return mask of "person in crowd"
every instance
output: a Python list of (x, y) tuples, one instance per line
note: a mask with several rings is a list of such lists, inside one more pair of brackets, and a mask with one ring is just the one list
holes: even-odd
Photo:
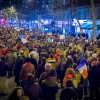
[(77, 62), (78, 66), (82, 60), (83, 59), (85, 59), (84, 54), (83, 52), (80, 52), (78, 56)]
[(24, 64), (26, 61), (26, 57), (24, 55), (24, 51), (20, 51), (20, 54), (17, 56), (15, 64), (18, 63), (16, 62), (20, 60), (18, 59), (23, 59)]
[(57, 66), (56, 58), (55, 60), (54, 55), (53, 53), (50, 53), (50, 57), (46, 60), (46, 63), (50, 63), (55, 70)]
[(62, 53), (62, 51), (60, 49), (56, 49), (56, 55), (55, 53), (54, 57), (58, 63), (58, 59), (59, 57)]
[(5, 56), (2, 55), (1, 57), (0, 66), (0, 96), (5, 96), (6, 94), (4, 92), (6, 81), (6, 75), (8, 68), (7, 63), (6, 65), (6, 60)]
[(4, 53), (4, 50), (1, 44), (0, 47), (0, 59)]
[[(79, 100), (80, 100), (84, 97), (87, 97), (88, 95), (87, 89), (88, 83), (88, 79), (86, 79), (88, 78), (84, 79), (77, 68), (77, 64), (74, 64), (73, 67), (75, 71), (75, 75), (78, 82), (78, 88), (76, 89), (78, 96)], [(84, 95), (84, 96), (83, 97), (83, 95)]]
[(62, 65), (65, 64), (66, 60), (66, 57), (62, 54), (61, 54), (58, 59), (58, 62), (56, 70), (58, 78), (59, 79), (61, 80), (62, 75), (61, 77), (62, 74), (62, 72), (63, 68)]
[(30, 99), (26, 96), (22, 96), (22, 98), (21, 96), (19, 100), (28, 100)]
[(78, 98), (78, 96), (75, 89), (74, 88), (72, 80), (67, 80), (66, 85), (67, 88), (64, 88), (61, 92), (60, 96), (60, 100), (72, 100), (70, 99), (74, 100), (77, 100)]
[[(20, 73), (20, 81), (23, 89), (27, 82), (27, 76), (28, 74), (32, 74), (35, 75), (35, 79), (37, 76), (39, 80), (39, 84), (42, 85), (42, 81), (45, 80), (46, 80), (46, 76), (53, 68), (56, 69), (57, 75), (58, 73), (58, 78), (61, 78), (61, 86), (63, 82), (64, 77), (66, 80), (64, 84), (65, 88), (66, 88), (66, 83), (68, 79), (72, 80), (72, 82), (76, 91), (77, 91), (78, 97), (79, 100), (82, 100), (83, 96), (87, 96), (88, 95), (87, 88), (87, 84), (89, 79), (90, 84), (89, 87), (90, 96), (92, 99), (95, 95), (98, 100), (98, 92), (97, 88), (99, 88), (99, 78), (100, 58), (100, 41), (98, 40), (95, 41), (87, 40), (82, 37), (78, 38), (74, 38), (70, 36), (65, 37), (65, 39), (63, 40), (59, 38), (56, 41), (55, 37), (57, 37), (53, 34), (49, 36), (46, 34), (44, 35), (39, 32), (35, 33), (31, 32), (34, 34), (32, 35), (37, 34), (37, 38), (32, 38), (34, 37), (29, 38), (27, 43), (22, 42), (20, 36), (21, 35), (27, 35), (30, 37), (30, 32), (24, 30), (18, 31), (16, 29), (9, 27), (4, 27), (0, 26), (0, 72), (0, 82), (2, 82), (5, 80), (1, 81), (2, 76), (6, 76), (5, 73), (7, 70), (6, 68), (8, 66), (9, 73), (8, 74), (9, 79), (12, 75), (11, 69), (12, 69), (15, 64), (15, 68), (14, 71), (15, 73)], [(79, 75), (80, 73), (77, 68), (82, 59), (86, 59), (87, 63), (87, 67), (89, 70), (89, 74), (88, 79), (83, 79), (82, 75)], [(1, 60), (2, 56), (3, 55), (7, 56), (6, 57), (6, 60), (8, 65), (6, 66), (6, 62)], [(18, 83), (16, 84), (19, 85), (18, 78), (17, 74), (15, 75), (15, 79)], [(54, 42), (46, 41), (47, 40), (51, 38), (54, 38)], [(20, 63), (24, 65), (21, 65), (19, 64), (19, 60), (22, 59), (25, 61), (22, 63)], [(73, 69), (75, 71), (71, 71), (66, 74), (66, 73), (69, 68)], [(31, 54), (33, 54), (30, 60), (26, 61), (28, 57), (30, 57)], [(64, 61), (64, 57), (60, 57), (62, 56), (62, 52), (64, 54), (66, 61)], [(76, 89), (76, 83), (78, 83), (78, 87)], [(37, 60), (37, 67), (36, 64), (33, 62), (35, 61), (36, 62)], [(96, 63), (91, 64), (94, 60)], [(45, 62), (48, 64), (45, 67)], [(46, 61), (45, 60), (44, 58), (41, 57), (46, 57)], [(35, 58), (36, 58), (36, 61), (32, 59)], [(36, 71), (36, 76), (35, 73), (35, 69)], [(0, 96), (2, 96), (2, 91), (1, 94)], [(5, 69), (5, 71), (1, 71), (4, 70)], [(3, 88), (2, 84), (0, 87), (2, 86)], [(7, 47), (7, 52), (6, 50)], [(17, 58), (14, 58), (15, 55), (15, 57)], [(15, 60), (15, 59), (16, 59), (16, 63)], [(12, 51), (13, 49), (13, 53)], [(30, 51), (30, 55), (29, 53)], [(39, 59), (39, 63), (38, 61)], [(84, 90), (84, 94), (83, 92)]]
[(20, 72), (24, 63), (24, 61), (21, 57), (20, 60), (19, 58), (16, 64), (15, 63), (14, 71), (15, 81), (17, 84), (17, 86), (20, 86), (20, 81), (19, 83), (20, 76)]
[(35, 60), (36, 58), (37, 64), (39, 60), (39, 55), (37, 51), (37, 48), (34, 48), (29, 54), (29, 58), (31, 53), (32, 55), (33, 53)]
[(12, 51), (13, 50), (9, 51), (10, 52), (6, 55), (6, 59), (8, 66), (8, 78), (12, 77), (12, 71), (14, 67), (15, 59), (15, 57)]
[(41, 49), (40, 55), (40, 59), (42, 57), (48, 58), (48, 54), (46, 50), (45, 49)]
[(73, 68), (68, 68), (66, 71), (65, 76), (63, 80), (62, 86), (64, 87), (62, 88), (66, 88), (66, 84), (67, 80), (71, 79), (73, 83), (75, 89), (76, 88), (78, 87), (78, 80), (76, 78), (75, 72)]
[(40, 76), (45, 70), (46, 59), (47, 58), (43, 57), (41, 59), (41, 64), (39, 64), (37, 70), (36, 71), (36, 75), (35, 76), (39, 79)]
[(62, 85), (64, 77), (65, 77), (66, 70), (69, 68), (72, 68), (74, 63), (74, 62), (71, 56), (67, 56), (67, 58), (66, 63), (62, 65), (63, 69), (62, 72), (61, 85)]
[(70, 54), (75, 64), (76, 62), (77, 64), (77, 53), (74, 49), (71, 53), (70, 51)]
[(45, 78), (47, 74), (47, 72), (48, 74), (51, 69), (52, 71), (52, 65), (50, 63), (46, 63), (48, 64), (45, 64), (45, 72), (42, 73), (39, 78), (39, 83), (41, 87), (41, 85), (43, 80), (45, 80)]
[(31, 53), (30, 56), (30, 64), (31, 62), (34, 66), (35, 68), (35, 72), (37, 69), (37, 62), (35, 58), (34, 59), (34, 54)]
[(94, 95), (94, 91), (95, 93), (96, 99), (99, 100), (100, 100), (99, 92), (100, 78), (100, 67), (99, 69), (97, 61), (92, 61), (91, 65), (92, 67), (89, 71), (88, 78), (90, 86), (90, 99), (93, 100)]
[(10, 95), (7, 100), (20, 100), (20, 97), (23, 96), (23, 92), (24, 94), (22, 87), (16, 87)]
[(20, 74), (20, 79), (22, 87), (24, 88), (27, 82), (27, 78), (28, 74), (36, 75), (35, 74), (35, 69), (34, 65), (30, 63), (30, 58), (28, 58), (27, 57), (26, 62), (27, 63), (23, 64)]
[(28, 76), (28, 82), (26, 86), (25, 87), (24, 91), (26, 96), (28, 96), (30, 100), (37, 100), (42, 99), (42, 92), (41, 87), (37, 84), (35, 84), (35, 79), (33, 75), (31, 74), (29, 75)]
[(27, 44), (23, 44), (19, 52), (19, 55), (21, 51), (23, 51), (23, 55), (26, 59), (27, 58), (29, 54), (29, 50), (26, 45)]
[(58, 91), (58, 85), (56, 81), (56, 76), (57, 78), (56, 72), (53, 68), (47, 75), (44, 81), (42, 81), (42, 85), (41, 86), (43, 94), (43, 100), (56, 100), (56, 94)]

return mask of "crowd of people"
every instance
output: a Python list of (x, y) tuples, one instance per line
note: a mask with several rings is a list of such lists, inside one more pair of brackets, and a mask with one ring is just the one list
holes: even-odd
[[(100, 41), (98, 40), (92, 41), (94, 40), (85, 39), (81, 36), (76, 38), (69, 36), (64, 39), (60, 39), (58, 34), (57, 36), (53, 35), (48, 36), (47, 34), (44, 35), (41, 33), (26, 32), (25, 30), (16, 31), (14, 28), (0, 27), (0, 96), (7, 96), (4, 92), (6, 82), (6, 78), (11, 79), (9, 78), (14, 77), (14, 80), (16, 84), (15, 88), (9, 96), (8, 99), (9, 100), (56, 100), (56, 95), (60, 87), (62, 90), (60, 96), (60, 100), (95, 100), (100, 100), (100, 95), (99, 97), (100, 91), (99, 92), (100, 83)], [(83, 59), (87, 60), (86, 61), (86, 66), (88, 70), (88, 74), (86, 78), (84, 78), (78, 69), (78, 66)], [(26, 43), (23, 43), (21, 37), (20, 39), (20, 35), (25, 35), (24, 39), (28, 39)], [(60, 83), (61, 87), (58, 86), (58, 83)], [(53, 42), (49, 40), (53, 38)]]

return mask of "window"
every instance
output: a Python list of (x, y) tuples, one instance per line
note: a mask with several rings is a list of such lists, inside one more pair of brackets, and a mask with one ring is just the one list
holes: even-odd
[(75, 19), (75, 14), (72, 15), (73, 19)]
[(98, 13), (98, 18), (100, 18), (100, 8), (98, 8), (98, 12), (97, 15)]
[(65, 12), (63, 12), (62, 17), (64, 21), (65, 19)]
[(70, 13), (68, 11), (67, 16), (68, 21), (70, 17)]
[(78, 11), (78, 18), (81, 19), (81, 11)]
[(86, 19), (87, 13), (85, 10), (83, 13), (84, 19)]
[(66, 4), (66, 0), (63, 0), (63, 5), (65, 5)]

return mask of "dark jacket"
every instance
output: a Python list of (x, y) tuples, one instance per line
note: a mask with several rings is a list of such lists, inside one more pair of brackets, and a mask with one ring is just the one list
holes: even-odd
[(8, 53), (6, 56), (6, 60), (9, 68), (13, 68), (14, 66), (15, 61), (15, 57), (13, 53)]
[(36, 72), (36, 77), (38, 77), (39, 78), (41, 74), (45, 71), (45, 65), (44, 64), (40, 64), (37, 69)]
[(17, 62), (14, 69), (15, 81), (15, 82), (19, 82), (20, 74), (21, 69), (23, 65), (23, 62)]
[(77, 94), (74, 88), (70, 87), (63, 89), (60, 96), (60, 100), (77, 100)]
[(30, 62), (34, 65), (36, 71), (37, 67), (37, 62), (35, 58), (30, 58)]
[(7, 100), (19, 100), (21, 99), (17, 97), (19, 96), (10, 95)]
[(62, 65), (64, 64), (58, 64), (56, 70), (58, 78), (61, 79), (62, 77), (62, 73), (63, 69)]
[(47, 79), (43, 81), (42, 84), (41, 89), (42, 87), (43, 96), (43, 100), (56, 100), (56, 94), (58, 91), (58, 86), (55, 80), (54, 82), (51, 78), (51, 80)]
[(72, 68), (74, 63), (66, 63), (62, 65), (63, 69), (62, 74), (62, 80), (64, 78), (66, 71), (68, 68)]
[(2, 77), (6, 76), (6, 74), (8, 67), (6, 63), (7, 62), (1, 61), (0, 62), (0, 76)]
[(28, 96), (30, 100), (39, 100), (39, 98), (42, 99), (42, 92), (40, 86), (37, 84), (33, 84), (35, 83), (31, 84), (27, 84), (24, 91), (26, 96)]
[(41, 86), (43, 79), (44, 81), (49, 71), (46, 71), (42, 73), (39, 78), (39, 85)]
[(100, 68), (97, 66), (92, 67), (89, 71), (88, 78), (90, 86), (92, 85), (93, 86), (99, 86), (100, 84)]

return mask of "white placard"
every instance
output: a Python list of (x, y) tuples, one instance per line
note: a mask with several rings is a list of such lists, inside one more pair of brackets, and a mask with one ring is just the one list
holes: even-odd
[(21, 40), (23, 43), (24, 44), (28, 42), (27, 39), (22, 38)]
[(65, 35), (60, 35), (60, 39), (65, 39)]

